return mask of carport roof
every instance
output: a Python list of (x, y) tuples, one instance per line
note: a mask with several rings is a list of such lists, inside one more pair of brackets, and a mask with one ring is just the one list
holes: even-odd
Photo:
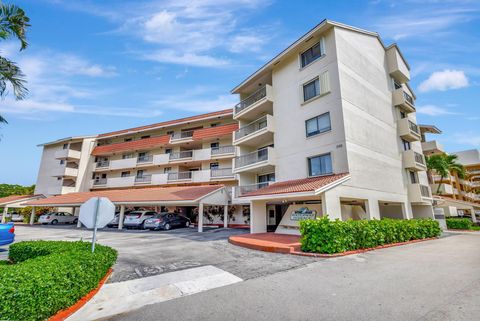
[(93, 197), (106, 197), (115, 204), (155, 204), (164, 203), (168, 204), (181, 203), (195, 203), (215, 192), (225, 188), (223, 185), (207, 185), (205, 186), (189, 186), (167, 187), (133, 189), (111, 190), (72, 193), (50, 197), (25, 203), (24, 205), (35, 206), (79, 206), (88, 200)]
[(6, 205), (24, 200), (26, 201), (26, 200), (38, 198), (43, 198), (44, 196), (40, 194), (36, 195), (11, 195), (6, 197), (0, 198), (0, 206)]

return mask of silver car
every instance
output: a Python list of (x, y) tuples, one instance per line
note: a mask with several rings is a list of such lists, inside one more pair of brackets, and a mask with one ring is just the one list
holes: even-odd
[(21, 214), (17, 213), (13, 213), (11, 219), (12, 222), (23, 222), (24, 218), (25, 217)]
[(125, 215), (124, 224), (125, 228), (139, 228), (144, 229), (144, 224), (147, 219), (154, 217), (157, 213), (153, 211), (133, 211)]
[(45, 214), (40, 216), (38, 221), (42, 224), (50, 224), (55, 225), (59, 223), (72, 224), (77, 224), (79, 218), (69, 213), (63, 212), (50, 212), (52, 213)]

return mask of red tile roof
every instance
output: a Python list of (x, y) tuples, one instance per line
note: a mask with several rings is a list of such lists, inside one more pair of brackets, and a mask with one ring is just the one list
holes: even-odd
[(224, 116), (233, 114), (233, 108), (223, 110), (194, 116), (167, 121), (153, 124), (149, 125), (136, 127), (117, 131), (102, 134), (98, 135), (99, 138), (124, 134), (130, 132), (135, 131), (139, 131), (157, 128), (169, 126), (189, 122), (198, 121), (209, 118), (217, 116)]
[(0, 198), (0, 205), (5, 205), (14, 202), (19, 201), (24, 199), (28, 199), (38, 197), (43, 197), (43, 195), (11, 195), (6, 197)]
[[(170, 135), (164, 135), (160, 136), (143, 139), (127, 142), (99, 146), (95, 147), (91, 154), (95, 156), (110, 154), (116, 152), (120, 152), (149, 149), (162, 146), (168, 145), (170, 141)], [(194, 130), (193, 136), (193, 140), (198, 140), (225, 136), (230, 135), (236, 130), (238, 129), (238, 123), (230, 124), (213, 127), (211, 127)]]
[(280, 182), (274, 183), (262, 188), (255, 191), (244, 194), (242, 197), (247, 197), (264, 195), (279, 194), (297, 193), (306, 192), (313, 192), (320, 188), (331, 184), (336, 182), (349, 175), (348, 173), (343, 173), (339, 174), (336, 174), (324, 176), (301, 179), (291, 180)]
[(100, 155), (104, 155), (116, 152), (121, 152), (139, 150), (152, 148), (162, 146), (168, 144), (170, 140), (170, 135), (162, 135), (164, 136), (159, 136), (132, 141), (100, 146), (95, 147), (91, 154), (95, 156)]
[(203, 197), (210, 193), (223, 187), (223, 185), (205, 185), (203, 186), (179, 186), (136, 189), (110, 190), (72, 193), (56, 196), (54, 196), (25, 203), (25, 205), (46, 206), (79, 205), (94, 197), (106, 197), (115, 203), (129, 203), (158, 202), (193, 201)]

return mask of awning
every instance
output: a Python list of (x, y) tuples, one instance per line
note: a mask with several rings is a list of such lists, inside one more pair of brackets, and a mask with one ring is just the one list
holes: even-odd
[(133, 189), (109, 190), (71, 193), (27, 202), (23, 205), (34, 206), (49, 206), (56, 207), (79, 206), (88, 200), (93, 197), (106, 197), (116, 205), (151, 206), (159, 205), (182, 206), (195, 206), (201, 203), (212, 205), (224, 205), (228, 204), (229, 198), (227, 191), (223, 185), (207, 185), (205, 186), (189, 186), (167, 187)]
[(350, 179), (349, 173), (340, 173), (342, 174), (337, 174), (301, 179), (291, 180), (274, 183), (254, 191), (243, 194), (240, 198), (249, 200), (258, 199), (264, 199), (279, 198), (301, 196), (299, 197), (310, 196), (315, 196), (337, 186)]

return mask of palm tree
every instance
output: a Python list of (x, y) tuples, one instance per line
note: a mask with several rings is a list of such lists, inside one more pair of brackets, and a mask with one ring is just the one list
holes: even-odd
[[(19, 40), (21, 44), (20, 50), (24, 50), (28, 45), (26, 38), (26, 28), (30, 26), (29, 22), (30, 20), (22, 9), (14, 5), (4, 4), (0, 2), (0, 39), (6, 40), (11, 38), (15, 38)], [(25, 76), (19, 67), (13, 62), (5, 58), (0, 56), (0, 97), (3, 98), (7, 93), (7, 84), (12, 85), (14, 97), (18, 100), (24, 99), (28, 93), (28, 90), (25, 86), (26, 81)], [(0, 115), (0, 123), (7, 123), (6, 119)]]
[[(441, 176), (440, 182), (445, 178), (451, 173), (456, 173), (458, 177), (463, 179), (466, 175), (466, 171), (463, 165), (456, 162), (458, 155), (437, 154), (439, 155), (433, 155), (426, 158), (427, 167), (429, 174), (429, 179), (432, 184), (433, 182), (432, 175), (430, 174), (434, 171)], [(439, 194), (441, 186), (441, 184), (438, 184), (436, 194)]]

